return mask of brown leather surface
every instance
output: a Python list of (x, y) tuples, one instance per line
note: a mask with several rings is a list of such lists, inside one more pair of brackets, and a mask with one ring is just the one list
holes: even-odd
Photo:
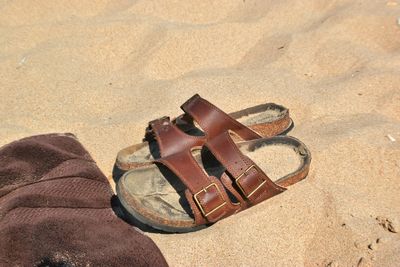
[(237, 186), (242, 196), (245, 200), (249, 201), (251, 205), (257, 204), (259, 202), (282, 192), (286, 190), (286, 189), (279, 186), (272, 182), (268, 177), (252, 160), (241, 153), (241, 152), (233, 141), (229, 132), (225, 132), (210, 140), (205, 144), (215, 156), (221, 164), (225, 166), (228, 172), (232, 175), (234, 182)]
[[(181, 117), (186, 120), (194, 119), (206, 134), (205, 136), (191, 136), (180, 130), (167, 116), (150, 122), (149, 127), (150, 131), (154, 136), (158, 143), (161, 158), (154, 161), (170, 168), (187, 187), (185, 194), (195, 216), (195, 221), (197, 225), (209, 222), (215, 222), (240, 210), (280, 193), (286, 190), (275, 184), (248, 158), (242, 154), (233, 141), (229, 131), (232, 131), (241, 138), (248, 140), (260, 138), (261, 136), (196, 94), (181, 106), (187, 116)], [(193, 147), (199, 147), (205, 143), (215, 156), (226, 168), (229, 173), (235, 178), (231, 182), (226, 174), (222, 180), (223, 184), (214, 177), (209, 177), (193, 158), (191, 151)], [(226, 193), (226, 189), (236, 197), (239, 203), (232, 203)]]
[(196, 94), (187, 101), (181, 106), (182, 109), (185, 113), (190, 115), (200, 126), (206, 133), (208, 138), (212, 138), (216, 136), (225, 131), (232, 130), (245, 140), (250, 140), (262, 137), (261, 136), (244, 125), (240, 123), (218, 108), (206, 100), (202, 98), (197, 94)]
[(174, 154), (181, 151), (187, 150), (195, 146), (199, 146), (203, 144), (205, 140), (205, 137), (197, 136), (193, 136), (186, 134), (179, 129), (176, 125), (172, 123), (168, 117), (165, 117), (149, 122), (149, 127), (156, 140), (158, 144), (161, 157), (166, 157)]
[(192, 136), (185, 133), (178, 128), (175, 124), (170, 121), (169, 117), (163, 117), (149, 122), (149, 130), (147, 134), (152, 133), (154, 136), (158, 144), (161, 158), (185, 150), (190, 147), (202, 145), (208, 139), (215, 137), (221, 133), (229, 130), (233, 131), (244, 140), (250, 140), (260, 138), (260, 135), (236, 120), (203, 98), (202, 99), (197, 93), (184, 103), (181, 107), (186, 115), (181, 118), (188, 120), (195, 120), (200, 126), (206, 135), (202, 136)]
[[(231, 181), (227, 174), (223, 174), (222, 182), (215, 177), (208, 176), (195, 160), (191, 152), (191, 148), (188, 145), (183, 151), (155, 160), (155, 162), (163, 164), (175, 173), (187, 188), (185, 195), (190, 205), (194, 215), (196, 225), (214, 222), (278, 194), (286, 190), (271, 181), (265, 173), (252, 161), (249, 158), (242, 154), (233, 141), (229, 132), (225, 132), (210, 140), (205, 144), (219, 161), (234, 178)], [(226, 191), (230, 191), (239, 201), (239, 203), (232, 203)], [(181, 142), (185, 143), (187, 138), (187, 144), (190, 144), (190, 137), (183, 136)], [(236, 181), (239, 176), (241, 178)]]
[(200, 167), (193, 157), (189, 149), (154, 161), (164, 165), (173, 171), (188, 189), (184, 192), (195, 216), (195, 220), (197, 225), (203, 224), (209, 222), (215, 222), (233, 213), (239, 208), (231, 202), (223, 186), (217, 178), (208, 176)]

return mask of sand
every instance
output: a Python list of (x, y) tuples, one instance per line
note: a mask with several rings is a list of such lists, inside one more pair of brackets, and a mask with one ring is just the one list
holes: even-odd
[(76, 134), (106, 174), (110, 176), (116, 153), (122, 148), (141, 141), (147, 121), (166, 115), (174, 116), (180, 114), (179, 105), (196, 92), (229, 112), (265, 102), (274, 102), (288, 106), (296, 126), (290, 134), (299, 138), (308, 145), (314, 156), (309, 177), (281, 195), (199, 232), (178, 235), (148, 234), (158, 245), (171, 266), (289, 266), (396, 266), (400, 260), (400, 1), (311, 0), (307, 1), (228, 0), (220, 1), (127, 1), (33, 1), (0, 1), (0, 145), (30, 135), (52, 132), (71, 132)]

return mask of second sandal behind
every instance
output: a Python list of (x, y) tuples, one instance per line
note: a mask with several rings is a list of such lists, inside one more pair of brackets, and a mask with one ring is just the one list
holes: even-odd
[[(125, 171), (131, 169), (150, 164), (152, 160), (164, 157), (182, 150), (187, 146), (198, 145), (203, 145), (207, 140), (225, 131), (231, 130), (236, 133), (241, 140), (250, 140), (263, 137), (271, 137), (288, 131), (292, 126), (292, 121), (289, 116), (289, 111), (285, 107), (271, 103), (262, 104), (228, 114), (196, 94), (184, 103), (181, 107), (185, 113), (172, 121), (167, 117), (163, 117), (159, 119), (151, 121), (147, 130), (146, 141), (124, 148), (118, 153), (115, 165), (121, 170)], [(164, 127), (168, 123), (172, 127)]]

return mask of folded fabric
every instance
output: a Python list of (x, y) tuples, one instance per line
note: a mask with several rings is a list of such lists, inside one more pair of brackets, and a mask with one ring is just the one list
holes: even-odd
[(89, 154), (72, 134), (49, 134), (26, 138), (9, 144), (0, 148), (0, 266), (168, 266), (160, 251), (153, 241), (116, 216), (112, 208), (111, 201), (113, 194), (107, 179), (101, 172)]

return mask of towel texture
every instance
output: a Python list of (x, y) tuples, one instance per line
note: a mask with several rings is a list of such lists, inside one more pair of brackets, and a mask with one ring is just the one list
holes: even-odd
[(116, 216), (112, 207), (112, 191), (106, 177), (102, 174), (89, 154), (72, 134), (50, 134), (30, 137), (8, 144), (0, 149), (0, 266), (168, 266), (160, 251), (153, 241)]

